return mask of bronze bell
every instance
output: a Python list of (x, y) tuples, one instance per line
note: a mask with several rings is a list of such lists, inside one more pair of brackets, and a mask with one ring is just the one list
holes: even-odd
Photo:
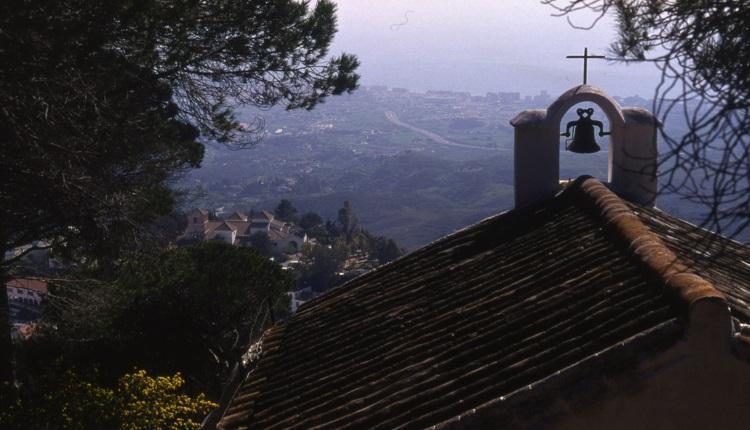
[(566, 149), (575, 153), (593, 153), (598, 152), (601, 148), (596, 142), (594, 134), (594, 126), (600, 127), (599, 136), (609, 135), (611, 132), (604, 132), (602, 122), (590, 118), (594, 111), (591, 107), (587, 109), (577, 109), (576, 113), (580, 116), (578, 120), (569, 122), (566, 128), (566, 132), (560, 134), (561, 136), (570, 137), (570, 129), (574, 128), (572, 141), (566, 145)]

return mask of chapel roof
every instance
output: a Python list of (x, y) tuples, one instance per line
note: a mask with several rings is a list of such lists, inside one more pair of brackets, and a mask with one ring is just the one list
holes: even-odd
[[(701, 262), (694, 243), (703, 231), (657, 210), (627, 204), (595, 179), (579, 178), (556, 196), (540, 204), (499, 214), (438, 240), (410, 254), (355, 279), (304, 305), (293, 317), (269, 329), (254, 349), (261, 351), (224, 413), (220, 426), (227, 429), (332, 427), (339, 428), (421, 428), (449, 423), (543, 383), (592, 363), (610, 362), (619, 350), (638, 343), (637, 354), (663, 346), (664, 339), (675, 343), (684, 329), (691, 304), (704, 300), (727, 300), (734, 317), (747, 321), (750, 310), (750, 249), (724, 238), (700, 239), (714, 253), (726, 247), (721, 266)], [(691, 273), (694, 262), (701, 276)]]
[(693, 271), (709, 282), (724, 295), (732, 311), (733, 316), (745, 324), (750, 324), (750, 248), (740, 243), (722, 236), (711, 234), (698, 227), (655, 208), (646, 208), (635, 205), (630, 205), (646, 226), (663, 240), (666, 245), (676, 253), (682, 263), (686, 264)]

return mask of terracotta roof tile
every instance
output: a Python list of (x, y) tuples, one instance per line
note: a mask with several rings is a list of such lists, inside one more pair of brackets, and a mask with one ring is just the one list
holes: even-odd
[(693, 273), (661, 239), (658, 235), (648, 228), (626, 203), (595, 179), (582, 180), (580, 188), (587, 196), (603, 219), (629, 248), (631, 253), (642, 262), (646, 270), (658, 277), (660, 282), (674, 290), (688, 307), (699, 300), (708, 299), (724, 299), (724, 295), (720, 292), (709, 282)]
[(230, 226), (233, 230), (237, 231), (238, 236), (239, 235), (245, 235), (250, 226), (251, 223), (247, 221), (225, 221), (226, 224)]
[(750, 248), (730, 239), (714, 234), (682, 220), (673, 217), (656, 208), (647, 208), (631, 205), (632, 209), (648, 227), (652, 231), (660, 237), (666, 245), (678, 255), (681, 263), (700, 276), (722, 294), (729, 305), (733, 315), (746, 324), (750, 324)]
[(214, 229), (214, 231), (235, 231), (236, 229), (235, 227), (230, 225), (230, 223), (226, 222), (222, 222), (221, 224)]
[(246, 221), (248, 220), (248, 216), (243, 213), (235, 211), (230, 216), (225, 219), (225, 221)]
[(282, 232), (277, 230), (272, 229), (267, 232), (268, 238), (272, 241), (276, 241), (281, 240), (289, 236), (289, 233)]
[(205, 225), (204, 232), (206, 236), (208, 236), (216, 230), (216, 228), (223, 224), (223, 222), (221, 221), (208, 221)]
[(256, 220), (260, 219), (269, 220), (269, 221), (274, 219), (274, 215), (266, 210), (263, 210), (259, 212), (254, 212), (250, 215), (252, 220)]
[(32, 278), (15, 278), (6, 282), (6, 286), (18, 288), (22, 288), (35, 291), (42, 294), (46, 294), (48, 291), (47, 284), (44, 280)]
[[(641, 210), (637, 213), (595, 180), (577, 180), (558, 196), (532, 208), (500, 214), (448, 236), (332, 290), (305, 305), (292, 318), (270, 329), (263, 338), (261, 357), (228, 406), (220, 425), (228, 429), (261, 428), (423, 428), (446, 422), (572, 368), (579, 363), (603, 359), (603, 352), (645, 336), (655, 336), (664, 327), (683, 327), (686, 305), (705, 299), (721, 300), (722, 293), (684, 267), (662, 240), (642, 222), (653, 210)], [(731, 302), (734, 295), (718, 287)]]

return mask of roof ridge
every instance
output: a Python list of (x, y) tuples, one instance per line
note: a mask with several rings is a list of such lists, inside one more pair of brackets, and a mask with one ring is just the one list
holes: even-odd
[[(214, 230), (227, 231), (227, 228), (229, 231), (233, 231), (236, 229), (233, 229), (231, 225), (225, 220), (224, 219)], [(222, 228), (225, 226), (226, 226), (226, 228)]]
[(620, 197), (595, 178), (586, 176), (578, 178), (568, 189), (578, 189), (614, 233), (627, 244), (629, 253), (645, 266), (654, 276), (675, 293), (688, 308), (700, 300), (715, 299), (726, 301), (725, 296), (708, 281), (690, 270), (668, 246), (663, 242), (659, 236), (648, 228)]

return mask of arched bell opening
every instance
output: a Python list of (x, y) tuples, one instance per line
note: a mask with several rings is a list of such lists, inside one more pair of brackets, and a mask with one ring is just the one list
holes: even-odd
[[(611, 125), (609, 118), (598, 104), (591, 102), (584, 102), (572, 106), (562, 115), (559, 125), (560, 134), (559, 139), (559, 161), (560, 165), (559, 178), (562, 182), (572, 180), (582, 175), (590, 175), (602, 181), (608, 181), (609, 155), (609, 150), (612, 144)], [(581, 124), (582, 119), (588, 119), (592, 124), (586, 129), (586, 124)], [(568, 137), (564, 133), (569, 133)]]
[[(594, 109), (592, 116), (597, 120), (602, 122), (605, 131), (609, 133), (606, 138), (597, 136), (598, 143), (604, 149), (602, 142), (606, 144), (606, 151), (599, 151), (594, 154), (604, 153), (604, 161), (598, 156), (589, 154), (571, 153), (567, 151), (561, 141), (560, 164), (560, 180), (568, 179), (570, 173), (577, 173), (576, 177), (582, 174), (587, 174), (606, 181), (612, 181), (613, 165), (613, 154), (621, 144), (626, 121), (622, 108), (617, 101), (600, 89), (590, 85), (580, 85), (567, 91), (551, 104), (546, 112), (546, 119), (550, 126), (556, 126), (558, 130), (564, 131), (571, 115), (576, 115), (577, 108)], [(568, 175), (563, 174), (564, 161), (568, 161), (585, 168), (574, 172), (567, 171)]]

